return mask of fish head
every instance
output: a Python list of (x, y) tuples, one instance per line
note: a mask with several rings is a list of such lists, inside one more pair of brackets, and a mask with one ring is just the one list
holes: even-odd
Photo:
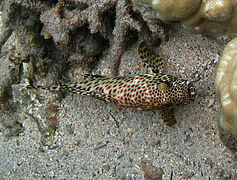
[(196, 93), (195, 89), (193, 85), (190, 81), (182, 79), (175, 79), (177, 80), (172, 83), (172, 86), (170, 90), (171, 101), (174, 102), (176, 103), (174, 104), (186, 104), (191, 102), (194, 101), (194, 100)]

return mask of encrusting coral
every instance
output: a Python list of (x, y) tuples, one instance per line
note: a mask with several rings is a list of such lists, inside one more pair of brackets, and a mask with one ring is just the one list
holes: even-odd
[(42, 13), (40, 19), (44, 23), (43, 35), (45, 31), (47, 31), (46, 35), (51, 34), (56, 44), (61, 45), (63, 50), (67, 49), (71, 36), (72, 32), (83, 26), (88, 26), (90, 33), (102, 36), (106, 41), (113, 34), (112, 42), (109, 42), (111, 47), (109, 50), (110, 57), (115, 60), (114, 65), (116, 66), (119, 62), (123, 51), (126, 45), (125, 41), (130, 30), (141, 31), (141, 24), (137, 21), (131, 16), (131, 2), (124, 0), (101, 0), (95, 1), (89, 0), (91, 1), (70, 1), (70, 3), (59, 2), (56, 6), (49, 10)]
[(179, 0), (175, 1), (169, 0), (132, 0), (135, 6), (141, 13), (145, 20), (149, 23), (160, 21), (168, 23), (175, 22), (179, 22), (190, 31), (198, 33), (203, 33), (215, 35), (217, 36), (226, 35), (233, 37), (237, 35), (237, 4), (236, 0), (210, 0), (206, 1), (194, 0)]
[(221, 102), (222, 110), (221, 115), (219, 121), (220, 127), (225, 131), (230, 133), (236, 140), (237, 142), (237, 110), (236, 112), (237, 106), (237, 38), (234, 39), (228, 43), (223, 52), (222, 55), (217, 71), (216, 79), (215, 83), (220, 101)]

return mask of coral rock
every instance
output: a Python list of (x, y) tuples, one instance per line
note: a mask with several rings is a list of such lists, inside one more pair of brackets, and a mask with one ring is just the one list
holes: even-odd
[(208, 1), (205, 5), (204, 11), (205, 15), (206, 18), (213, 21), (222, 22), (229, 20), (232, 16), (233, 10), (233, 4), (229, 1), (223, 0), (215, 1), (211, 0), (213, 1)]
[(172, 22), (177, 21), (184, 25), (187, 29), (193, 32), (211, 34), (216, 36), (227, 35), (233, 37), (237, 35), (237, 2), (234, 0), (220, 0), (196, 1), (192, 0), (182, 1), (181, 0), (177, 1), (153, 0), (132, 0), (134, 5), (140, 11), (143, 16), (144, 20), (148, 21), (149, 23), (156, 22), (160, 20), (168, 23)]
[(156, 11), (157, 9), (157, 14), (156, 14), (159, 18), (160, 20), (165, 21), (176, 21), (181, 20), (192, 14), (199, 6), (200, 2), (200, 0), (180, 0), (176, 1), (170, 0), (163, 1), (159, 0), (152, 0), (154, 1), (148, 0), (144, 0), (138, 1), (140, 0), (134, 0), (133, 2), (138, 5), (143, 5), (145, 6), (150, 4)]
[(221, 116), (219, 121), (221, 129), (222, 128), (226, 131), (232, 134), (232, 135), (236, 140), (237, 142), (237, 110), (236, 112), (237, 106), (237, 37), (230, 42), (228, 44), (225, 48), (223, 52), (217, 72), (215, 84), (216, 84), (216, 88), (221, 102), (222, 110)]

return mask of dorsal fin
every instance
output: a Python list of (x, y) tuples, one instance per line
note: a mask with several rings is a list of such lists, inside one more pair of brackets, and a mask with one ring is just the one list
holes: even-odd
[(157, 54), (151, 53), (147, 47), (146, 43), (144, 42), (146, 41), (142, 41), (139, 45), (138, 50), (139, 55), (143, 62), (150, 68), (151, 68), (152, 72), (155, 73), (162, 73), (163, 71), (164, 62), (163, 61), (159, 55)]
[(97, 79), (104, 78), (104, 76), (96, 74), (94, 75), (90, 74), (87, 74), (83, 75), (84, 80), (85, 79), (92, 80)]

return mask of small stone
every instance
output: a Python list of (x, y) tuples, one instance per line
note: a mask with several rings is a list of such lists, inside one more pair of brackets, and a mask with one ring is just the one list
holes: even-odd
[(152, 140), (151, 142), (151, 146), (154, 147), (159, 147), (161, 144), (162, 143), (158, 140)]
[(115, 123), (115, 119), (114, 118), (110, 113), (109, 117), (109, 121), (113, 122), (114, 123)]
[(213, 105), (215, 101), (214, 99), (210, 99), (208, 105), (209, 109), (212, 105), (213, 107)]
[(147, 164), (143, 167), (144, 173), (144, 178), (147, 180), (162, 180), (162, 177), (164, 173), (164, 171), (160, 168)]
[(150, 157), (146, 154), (144, 157), (147, 159)]
[(47, 148), (46, 150), (46, 146), (40, 146), (39, 148), (39, 152), (44, 152), (42, 153), (46, 152)]
[(187, 179), (192, 177), (196, 174), (193, 172), (184, 172), (184, 175), (183, 173), (182, 178)]
[(103, 170), (98, 169), (97, 172), (100, 176), (101, 175), (103, 174)]
[(86, 131), (84, 135), (85, 139), (88, 139), (89, 137), (89, 133), (87, 132)]
[(75, 145), (78, 146), (81, 144), (81, 140), (76, 140)]
[(161, 147), (161, 149), (167, 149), (168, 145), (166, 144), (162, 144)]
[(53, 178), (55, 176), (54, 171), (50, 171), (49, 173), (48, 171), (48, 176), (49, 178)]
[(105, 171), (109, 171), (110, 170), (110, 166), (107, 164), (103, 166), (103, 168)]
[(68, 150), (64, 150), (63, 153), (65, 156), (69, 156), (69, 154), (70, 154)]

